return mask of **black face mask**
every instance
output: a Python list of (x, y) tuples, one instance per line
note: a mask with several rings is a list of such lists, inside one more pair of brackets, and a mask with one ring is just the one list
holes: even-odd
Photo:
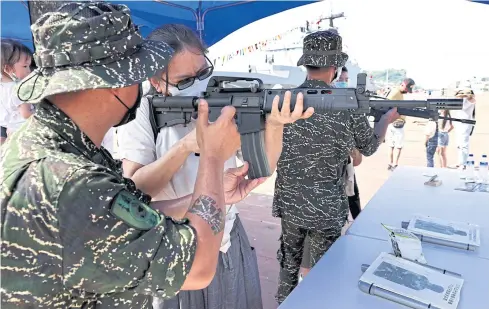
[(141, 100), (143, 95), (142, 84), (139, 84), (138, 89), (138, 95), (134, 104), (133, 107), (130, 108), (125, 104), (122, 101), (117, 95), (114, 95), (118, 101), (128, 109), (127, 113), (126, 113), (118, 124), (113, 127), (118, 127), (126, 124), (134, 120), (136, 117), (137, 110), (140, 105)]
[(341, 70), (341, 68), (336, 68), (335, 73), (335, 74), (332, 79), (330, 83), (331, 84), (333, 84), (335, 82), (339, 75), (339, 70)]
[(333, 76), (332, 82), (334, 82), (338, 77), (338, 70), (336, 70), (335, 73), (334, 78)]

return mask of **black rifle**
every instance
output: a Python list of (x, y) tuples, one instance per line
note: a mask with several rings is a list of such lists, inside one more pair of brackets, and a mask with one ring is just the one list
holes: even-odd
[[(435, 121), (441, 119), (475, 125), (477, 121), (473, 120), (449, 117), (441, 116), (437, 109), (417, 108), (419, 107), (408, 108), (398, 107), (397, 111), (400, 115), (427, 119)], [(389, 108), (372, 108), (370, 111), (369, 116), (374, 117), (374, 122), (378, 122), (385, 113), (389, 111)], [(381, 96), (371, 95), (372, 98), (387, 99)]]
[[(404, 108), (397, 108), (398, 113), (401, 115), (419, 118), (422, 118), (431, 120), (436, 121), (440, 119), (445, 119), (451, 121), (459, 122), (467, 124), (471, 124), (475, 125), (476, 121), (474, 120), (462, 119), (450, 117), (440, 116), (437, 110), (431, 110), (423, 108), (414, 108), (410, 109)], [(378, 121), (382, 115), (386, 113), (389, 109), (372, 109), (369, 115), (374, 117), (374, 121)]]
[[(279, 110), (286, 91), (292, 91), (291, 104), (291, 111), (295, 105), (296, 95), (301, 91), (304, 96), (304, 110), (312, 105), (316, 113), (321, 113), (335, 111), (349, 111), (353, 114), (370, 115), (372, 110), (380, 110), (384, 112), (390, 108), (402, 106), (408, 109), (421, 107), (428, 111), (442, 109), (461, 109), (463, 105), (463, 99), (449, 99), (407, 100), (380, 100), (373, 98), (374, 94), (366, 90), (366, 74), (362, 73), (357, 75), (357, 88), (324, 88), (264, 89), (261, 80), (253, 78), (215, 76), (210, 78), (206, 91), (200, 96), (208, 102), (210, 112), (208, 121), (215, 121), (219, 116), (222, 108), (228, 105), (236, 107), (236, 122), (241, 135), (242, 151), (243, 157), (250, 165), (248, 174), (251, 179), (270, 176), (271, 172), (265, 152), (263, 133), (265, 128), (266, 114), (271, 112), (273, 99), (277, 94), (280, 98)], [(179, 96), (171, 97), (157, 95), (148, 97), (150, 108), (154, 114), (154, 130), (157, 134), (161, 128), (182, 124), (188, 124), (198, 108), (199, 97), (193, 97)], [(242, 87), (243, 82), (247, 85)]]

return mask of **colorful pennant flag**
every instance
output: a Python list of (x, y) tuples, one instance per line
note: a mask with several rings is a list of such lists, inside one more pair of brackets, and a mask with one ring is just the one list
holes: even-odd
[(289, 34), (298, 30), (304, 32), (309, 31), (309, 25), (314, 24), (319, 25), (322, 20), (323, 20), (321, 16), (313, 21), (306, 21), (303, 26), (299, 26), (288, 30), (269, 39), (261, 41), (254, 43), (230, 53), (226, 55), (223, 55), (213, 59), (214, 66), (223, 66), (227, 62), (231, 60), (236, 57), (243, 56), (247, 55), (256, 51), (261, 51), (267, 47), (267, 45), (271, 45), (276, 42), (280, 41), (284, 38)]

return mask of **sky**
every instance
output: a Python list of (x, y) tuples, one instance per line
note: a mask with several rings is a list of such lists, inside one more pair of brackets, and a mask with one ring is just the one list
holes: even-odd
[(343, 42), (347, 45), (350, 56), (356, 60), (363, 70), (383, 70), (389, 68), (406, 69), (408, 76), (424, 87), (444, 87), (457, 80), (489, 76), (489, 42), (484, 34), (489, 28), (489, 6), (462, 0), (325, 0), (320, 2), (293, 9), (255, 22), (233, 33), (210, 48), (210, 54), (226, 54), (240, 48), (274, 36), (296, 26), (303, 25), (305, 21), (317, 18), (321, 13), (325, 16), (334, 13), (345, 12), (346, 19), (336, 19), (334, 22), (343, 38)]

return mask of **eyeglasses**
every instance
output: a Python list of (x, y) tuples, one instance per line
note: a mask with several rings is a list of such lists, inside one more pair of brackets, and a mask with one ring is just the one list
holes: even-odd
[(190, 87), (194, 84), (195, 80), (197, 79), (201, 81), (206, 79), (212, 75), (214, 68), (214, 67), (208, 57), (204, 55), (206, 59), (206, 61), (211, 65), (207, 67), (198, 72), (195, 76), (187, 78), (175, 84), (172, 84), (168, 82), (168, 84), (173, 86), (180, 90), (183, 90)]

